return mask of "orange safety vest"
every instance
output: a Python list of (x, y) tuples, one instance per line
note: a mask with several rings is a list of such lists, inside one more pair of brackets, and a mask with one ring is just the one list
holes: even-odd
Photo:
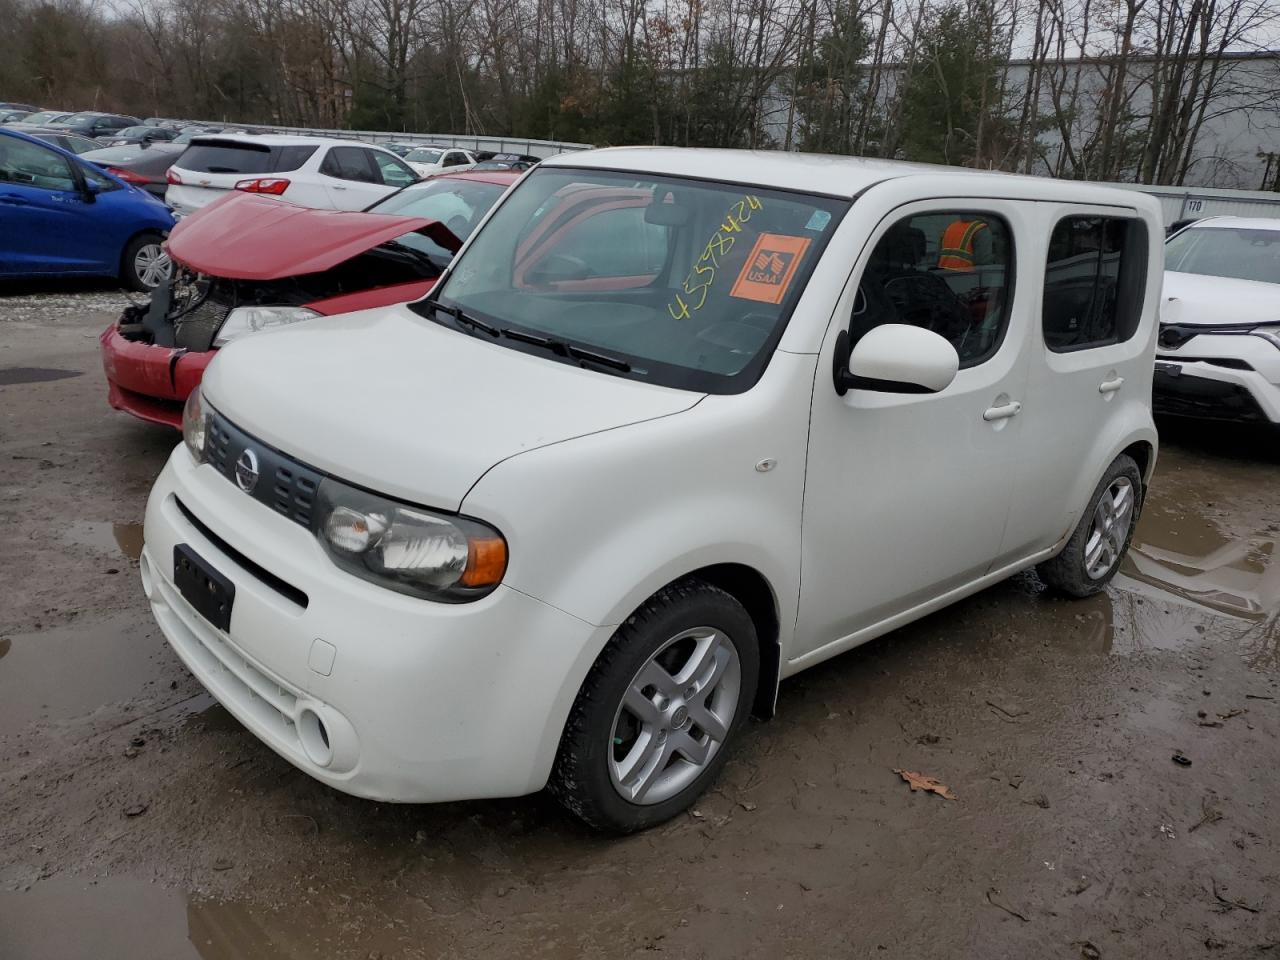
[(968, 221), (956, 220), (951, 223), (944, 232), (938, 260), (938, 268), (947, 270), (968, 271), (974, 269), (974, 241), (979, 231), (986, 228), (987, 224), (981, 220)]

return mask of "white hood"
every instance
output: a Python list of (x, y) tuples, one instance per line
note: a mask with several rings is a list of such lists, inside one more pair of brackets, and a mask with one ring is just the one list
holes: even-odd
[(1164, 275), (1163, 296), (1160, 319), (1165, 324), (1214, 325), (1280, 322), (1280, 284), (1204, 275), (1166, 271)]
[(434, 323), (403, 306), (305, 321), (283, 330), (254, 334), (223, 348), (203, 377), (205, 400), (249, 434), (315, 468), (368, 489), (437, 508), (456, 510), (474, 483), (493, 465), (518, 453), (587, 434), (681, 412), (698, 403), (703, 394), (650, 385), (565, 364), (547, 356), (522, 353)]

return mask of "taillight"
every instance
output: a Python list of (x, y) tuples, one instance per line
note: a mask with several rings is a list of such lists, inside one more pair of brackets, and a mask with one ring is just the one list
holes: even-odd
[(280, 196), (286, 191), (290, 184), (289, 179), (277, 178), (259, 178), (239, 181), (235, 185), (236, 190), (252, 193)]
[(181, 185), (183, 182), (179, 174), (171, 168), (166, 172), (166, 179), (169, 184), (174, 184)]
[(126, 182), (134, 185), (145, 186), (150, 182), (148, 178), (133, 171), (108, 166), (106, 168), (107, 172), (120, 179)]

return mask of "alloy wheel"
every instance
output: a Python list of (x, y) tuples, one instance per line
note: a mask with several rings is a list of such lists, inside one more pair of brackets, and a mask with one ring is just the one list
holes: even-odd
[(681, 632), (666, 642), (645, 662), (630, 681), (614, 718), (609, 749), (609, 772), (614, 787), (625, 800), (642, 805), (656, 804), (671, 798), (693, 783), (711, 762), (732, 728), (741, 686), (741, 666), (737, 650), (728, 635), (712, 627), (699, 627)]
[(1095, 508), (1089, 533), (1084, 550), (1084, 560), (1087, 575), (1094, 580), (1102, 579), (1118, 561), (1127, 539), (1135, 504), (1135, 493), (1133, 485), (1128, 477), (1121, 476), (1113, 480), (1099, 500)]

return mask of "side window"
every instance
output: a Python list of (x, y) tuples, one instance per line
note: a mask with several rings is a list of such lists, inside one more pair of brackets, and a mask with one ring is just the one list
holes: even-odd
[(359, 182), (378, 182), (367, 160), (366, 151), (357, 147), (333, 147), (329, 152), (321, 166), (321, 172), (336, 178)]
[(442, 162), (442, 167), (450, 167), (464, 164), (466, 162), (463, 155), (455, 151), (449, 151), (445, 156)]
[(315, 153), (317, 146), (282, 146), (276, 150), (275, 164), (272, 168), (272, 172), (285, 172), (298, 170)]
[(72, 191), (77, 187), (68, 159), (53, 151), (22, 140), (7, 137), (0, 140), (0, 183), (11, 183), (22, 186), (51, 190)]
[(854, 343), (869, 330), (884, 323), (901, 323), (924, 327), (946, 338), (957, 350), (961, 367), (979, 364), (995, 354), (1007, 328), (1013, 291), (1014, 251), (1011, 232), (1005, 219), (991, 213), (957, 210), (914, 215), (897, 221), (879, 240), (862, 275), (849, 332)]
[(581, 281), (610, 278), (652, 278), (662, 270), (667, 257), (668, 231), (666, 227), (645, 222), (645, 205), (606, 208), (573, 220), (565, 226), (554, 228), (545, 240), (553, 250), (540, 257), (535, 249), (529, 263), (520, 271), (528, 283), (539, 284), (561, 281)]
[(387, 185), (399, 188), (415, 182), (418, 178), (411, 168), (395, 157), (389, 154), (377, 151), (369, 151), (375, 163), (381, 178), (381, 182)]
[(1123, 342), (1133, 336), (1140, 320), (1148, 250), (1146, 225), (1138, 219), (1091, 216), (1068, 216), (1060, 220), (1051, 235), (1046, 269), (1043, 306), (1043, 337), (1048, 348), (1058, 353)]

